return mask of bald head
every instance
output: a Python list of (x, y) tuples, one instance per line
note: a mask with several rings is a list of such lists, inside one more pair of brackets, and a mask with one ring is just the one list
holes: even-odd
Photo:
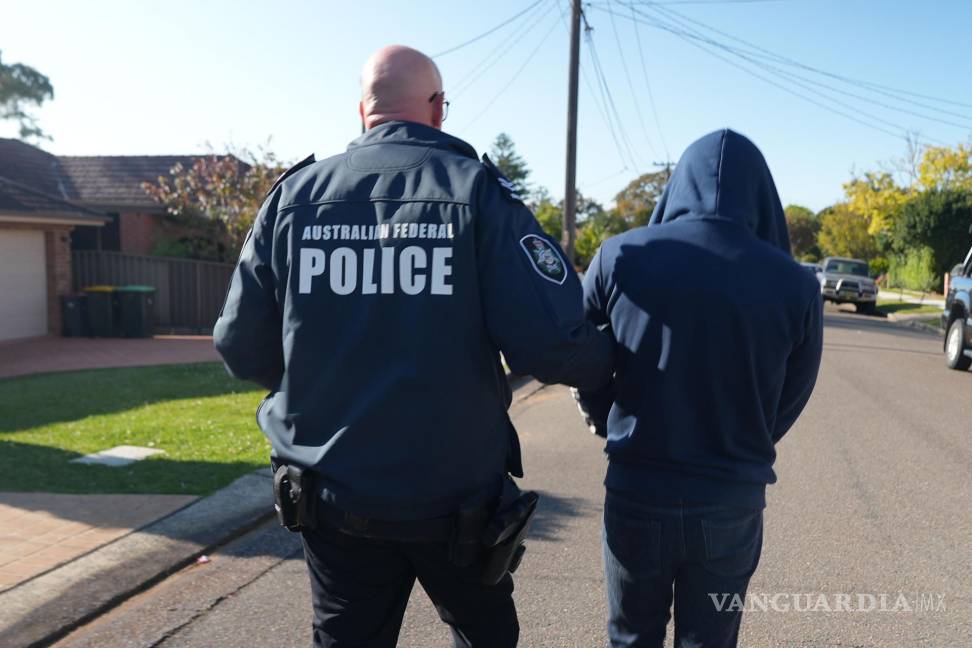
[[(442, 122), (442, 81), (437, 66), (428, 56), (414, 49), (399, 45), (391, 45), (378, 50), (365, 63), (361, 77), (362, 94), (359, 111), (365, 127), (369, 129), (387, 121), (400, 120), (416, 122), (439, 128)], [(428, 101), (435, 93), (440, 93), (432, 102)]]

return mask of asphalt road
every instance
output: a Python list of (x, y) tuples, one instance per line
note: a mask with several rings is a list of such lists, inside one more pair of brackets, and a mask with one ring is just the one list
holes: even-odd
[[(972, 646), (972, 374), (946, 370), (938, 337), (874, 319), (828, 310), (824, 362), (817, 390), (803, 417), (779, 446), (779, 483), (769, 489), (763, 557), (749, 592), (772, 604), (745, 615), (740, 645), (758, 647), (830, 647)], [(516, 577), (523, 647), (589, 647), (606, 645), (599, 537), (604, 462), (599, 441), (587, 433), (565, 388), (548, 386), (515, 404), (512, 415), (521, 435), (527, 472), (526, 487), (543, 492), (542, 508), (525, 561)], [(59, 643), (74, 648), (115, 647), (308, 646), (310, 617), (307, 577), (296, 542), (287, 533), (268, 524), (226, 547), (208, 564), (188, 568)], [(409, 606), (399, 646), (441, 648), (451, 646), (449, 635), (418, 587)], [(885, 611), (858, 611), (870, 606), (870, 594), (880, 608), (880, 594), (886, 595)], [(834, 611), (842, 594), (851, 595), (851, 611)]]

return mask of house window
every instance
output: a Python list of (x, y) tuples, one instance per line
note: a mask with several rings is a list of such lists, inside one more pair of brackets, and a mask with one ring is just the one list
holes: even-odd
[(93, 250), (120, 251), (119, 213), (108, 213), (109, 221), (102, 227), (79, 226), (74, 228), (71, 234), (71, 250)]

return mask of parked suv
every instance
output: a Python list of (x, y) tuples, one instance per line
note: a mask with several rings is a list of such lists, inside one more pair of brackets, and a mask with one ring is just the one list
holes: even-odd
[(835, 257), (828, 257), (821, 262), (822, 272), (818, 275), (821, 285), (821, 291), (824, 301), (830, 301), (838, 304), (851, 303), (855, 305), (857, 311), (861, 313), (872, 314), (876, 312), (877, 288), (876, 283), (870, 278), (868, 264), (863, 260)]
[(957, 370), (967, 370), (972, 364), (972, 249), (970, 249), (964, 264), (953, 270), (942, 316), (942, 328), (946, 331), (945, 352), (948, 367)]

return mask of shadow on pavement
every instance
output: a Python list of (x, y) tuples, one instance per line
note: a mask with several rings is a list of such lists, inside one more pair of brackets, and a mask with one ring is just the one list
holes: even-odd
[(568, 520), (590, 513), (593, 508), (589, 501), (579, 498), (561, 496), (545, 491), (538, 491), (540, 499), (534, 519), (528, 537), (532, 539), (547, 540), (551, 541), (560, 539), (560, 532), (566, 528)]

